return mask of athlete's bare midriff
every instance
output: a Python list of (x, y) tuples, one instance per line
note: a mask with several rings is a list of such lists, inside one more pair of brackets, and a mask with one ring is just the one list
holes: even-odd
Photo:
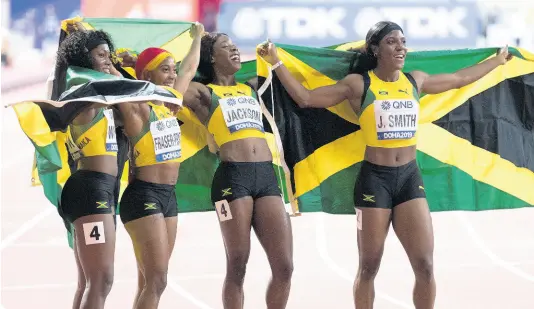
[(118, 175), (118, 171), (117, 156), (105, 155), (99, 155), (101, 156), (82, 157), (78, 162), (78, 170), (85, 170), (103, 173), (105, 173), (116, 177)]
[(403, 165), (408, 163), (416, 159), (416, 145), (412, 146), (396, 148), (389, 148), (373, 147), (367, 146), (365, 153), (365, 160), (377, 165), (394, 167)]
[(168, 163), (139, 167), (135, 168), (135, 178), (142, 181), (159, 184), (174, 185), (176, 184), (179, 176), (179, 171), (180, 163), (176, 162)]
[(222, 146), (219, 151), (219, 156), (222, 161), (231, 162), (259, 162), (272, 161), (272, 156), (271, 151), (265, 139), (263, 138), (247, 138), (229, 142), (223, 145)]

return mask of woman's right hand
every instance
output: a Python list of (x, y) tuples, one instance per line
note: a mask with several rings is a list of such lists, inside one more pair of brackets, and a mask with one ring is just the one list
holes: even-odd
[(257, 49), (258, 54), (266, 61), (272, 65), (274, 65), (280, 61), (277, 54), (277, 50), (275, 44), (269, 41), (262, 43)]
[(194, 23), (193, 23), (190, 30), (190, 34), (192, 38), (195, 38), (202, 37), (204, 33), (204, 27), (202, 23), (196, 22)]
[(78, 21), (70, 21), (68, 22), (67, 23), (67, 32), (70, 34), (78, 31), (85, 32), (86, 30), (82, 23)]

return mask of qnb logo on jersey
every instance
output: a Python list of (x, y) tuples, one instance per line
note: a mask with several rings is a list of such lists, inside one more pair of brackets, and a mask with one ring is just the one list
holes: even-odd
[(410, 109), (414, 108), (414, 104), (412, 100), (396, 100), (391, 103), (394, 109)]
[(162, 131), (165, 130), (165, 126), (162, 122), (158, 122), (156, 125), (156, 127), (158, 131)]
[(243, 104), (247, 104), (256, 105), (256, 100), (254, 98), (250, 97), (243, 96), (238, 98), (238, 103)]
[(382, 109), (385, 110), (389, 110), (391, 107), (391, 103), (388, 101), (383, 101), (381, 104)]
[(166, 119), (165, 122), (165, 127), (167, 128), (171, 128), (179, 126), (178, 122), (176, 118), (169, 118), (171, 119)]
[(227, 100), (227, 104), (230, 106), (235, 106), (237, 103), (235, 99), (234, 98), (230, 98)]

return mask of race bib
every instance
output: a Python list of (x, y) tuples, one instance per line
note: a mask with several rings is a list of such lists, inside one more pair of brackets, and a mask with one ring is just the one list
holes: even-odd
[(104, 116), (106, 117), (107, 121), (106, 145), (106, 151), (109, 152), (111, 151), (116, 152), (118, 151), (118, 148), (116, 136), (116, 131), (114, 119), (113, 110), (109, 109), (105, 109), (107, 110), (104, 110)]
[(72, 136), (70, 132), (70, 128), (68, 128), (67, 143), (67, 148), (73, 160), (75, 161), (79, 160), (82, 156), (81, 150), (80, 149), (73, 140)]
[(152, 122), (151, 121), (150, 128), (153, 140), (156, 159), (157, 163), (179, 158), (181, 157), (181, 145), (180, 141), (181, 135), (180, 125), (175, 117), (171, 117)]
[(223, 117), (227, 126), (231, 133), (233, 133), (242, 129), (256, 129), (262, 132), (264, 132), (261, 107), (259, 103), (255, 98), (248, 96), (237, 96), (233, 97), (225, 98), (218, 100), (223, 113)]
[(374, 102), (374, 107), (377, 135), (378, 140), (407, 139), (414, 137), (418, 127), (418, 118), (419, 106), (416, 101), (409, 99), (393, 99), (391, 100), (378, 100)]

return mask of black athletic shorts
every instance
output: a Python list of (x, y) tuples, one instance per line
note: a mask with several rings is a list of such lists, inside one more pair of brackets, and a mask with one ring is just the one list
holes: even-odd
[(211, 191), (211, 198), (213, 203), (223, 200), (230, 202), (241, 197), (249, 196), (255, 199), (267, 196), (281, 196), (281, 192), (273, 166), (271, 161), (265, 162), (221, 162), (214, 174)]
[(177, 216), (178, 210), (175, 190), (175, 186), (171, 185), (151, 183), (135, 179), (128, 185), (123, 194), (120, 203), (120, 215), (121, 221), (125, 224), (130, 221), (145, 217), (151, 215), (162, 213), (164, 218)]
[(413, 199), (426, 197), (423, 184), (422, 176), (415, 159), (407, 164), (397, 167), (382, 166), (371, 163), (367, 161), (363, 161), (354, 189), (354, 197), (355, 207), (367, 207), (391, 209), (400, 204)]
[(58, 211), (60, 215), (64, 220), (66, 227), (70, 232), (70, 226), (74, 221), (83, 216), (99, 214), (115, 214), (113, 211), (115, 204), (115, 195), (116, 177), (105, 173), (85, 170), (78, 170), (69, 177), (62, 190), (61, 196), (61, 200), (58, 207)]

